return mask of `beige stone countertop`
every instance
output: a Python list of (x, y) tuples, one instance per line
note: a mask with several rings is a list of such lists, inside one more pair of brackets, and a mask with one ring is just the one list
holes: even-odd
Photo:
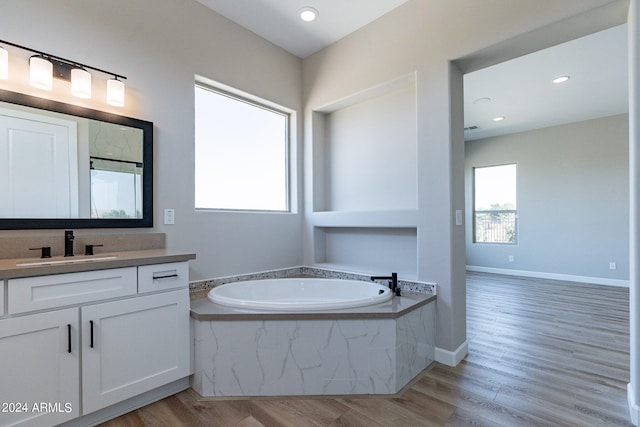
[(90, 256), (82, 255), (77, 255), (73, 257), (66, 257), (58, 256), (50, 258), (40, 258), (0, 259), (0, 280), (7, 279), (86, 271), (165, 263), (186, 261), (197, 258), (194, 253), (176, 252), (160, 249), (128, 251), (106, 253), (99, 253)]
[(423, 305), (436, 300), (436, 295), (432, 294), (405, 292), (400, 297), (395, 296), (387, 302), (366, 306), (342, 309), (311, 311), (299, 311), (285, 312), (265, 310), (249, 310), (223, 306), (212, 302), (207, 299), (207, 291), (201, 291), (192, 294), (191, 303), (191, 318), (202, 321), (217, 320), (307, 320), (334, 319), (338, 320), (347, 319), (395, 319)]

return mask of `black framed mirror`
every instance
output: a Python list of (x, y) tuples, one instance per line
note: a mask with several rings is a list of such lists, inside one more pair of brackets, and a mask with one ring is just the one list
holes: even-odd
[(153, 123), (146, 121), (0, 89), (0, 229), (124, 228), (153, 227)]

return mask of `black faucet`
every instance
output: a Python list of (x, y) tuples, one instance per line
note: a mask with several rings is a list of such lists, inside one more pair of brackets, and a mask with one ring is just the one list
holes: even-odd
[(371, 281), (380, 280), (389, 280), (389, 287), (396, 296), (401, 296), (401, 292), (399, 287), (398, 284), (398, 277), (396, 272), (392, 272), (390, 276), (374, 276), (370, 277)]
[(64, 257), (74, 256), (74, 250), (73, 245), (74, 235), (72, 230), (69, 230), (65, 231), (65, 252)]
[(102, 247), (105, 245), (99, 244), (86, 244), (85, 247), (85, 255), (94, 255), (94, 248), (97, 247)]

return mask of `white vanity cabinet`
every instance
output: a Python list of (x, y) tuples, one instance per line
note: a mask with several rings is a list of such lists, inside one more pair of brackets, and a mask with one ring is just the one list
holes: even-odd
[(190, 375), (189, 332), (189, 298), (187, 289), (180, 291), (166, 292), (124, 300), (86, 306), (81, 308), (83, 350), (82, 354), (83, 412), (89, 413), (184, 377)]
[[(0, 316), (0, 404), (8, 407), (0, 407), (0, 425), (51, 426), (89, 414), (184, 378), (190, 375), (190, 345), (188, 271), (187, 262), (179, 262), (14, 279), (6, 281), (6, 313)], [(160, 286), (141, 285), (145, 292), (139, 292), (140, 282), (147, 275), (160, 281)]]
[(78, 308), (66, 309), (0, 320), (0, 406), (0, 425), (4, 426), (8, 425), (49, 426), (80, 416), (79, 364), (80, 358)]

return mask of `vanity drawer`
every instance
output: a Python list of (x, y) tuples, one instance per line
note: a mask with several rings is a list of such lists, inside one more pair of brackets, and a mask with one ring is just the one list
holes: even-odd
[(128, 268), (110, 269), (24, 278), (8, 280), (8, 313), (12, 314), (89, 302), (124, 296), (135, 295), (137, 291), (137, 275), (136, 267), (126, 267)]
[(147, 265), (138, 267), (138, 293), (144, 293), (172, 289), (183, 288), (188, 287), (188, 262), (177, 262), (171, 263)]

